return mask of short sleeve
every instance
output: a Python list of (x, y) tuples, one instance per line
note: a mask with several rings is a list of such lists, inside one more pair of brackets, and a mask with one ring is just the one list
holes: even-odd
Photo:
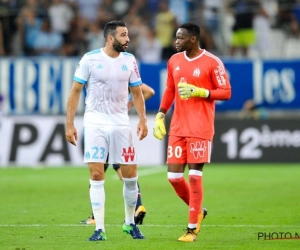
[(137, 64), (137, 63), (134, 57), (133, 56), (132, 65), (132, 72), (130, 76), (129, 85), (131, 87), (137, 86), (142, 84), (142, 82), (139, 71)]
[(89, 68), (89, 64), (88, 59), (86, 55), (84, 55), (80, 61), (76, 69), (73, 80), (78, 82), (82, 84), (86, 84), (89, 78), (90, 72)]

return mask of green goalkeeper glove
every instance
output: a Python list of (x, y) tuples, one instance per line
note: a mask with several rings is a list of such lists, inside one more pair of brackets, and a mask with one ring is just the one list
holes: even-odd
[(208, 98), (210, 94), (209, 90), (203, 88), (199, 88), (191, 84), (184, 83), (180, 83), (178, 84), (178, 88), (179, 94), (181, 99), (187, 99), (191, 97), (195, 97)]
[(153, 134), (157, 139), (162, 140), (164, 136), (166, 133), (165, 125), (164, 124), (165, 114), (161, 112), (158, 112), (156, 116), (154, 125), (153, 130)]

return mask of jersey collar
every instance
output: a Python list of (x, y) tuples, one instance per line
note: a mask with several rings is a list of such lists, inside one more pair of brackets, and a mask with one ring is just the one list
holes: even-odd
[(191, 61), (195, 60), (199, 58), (205, 53), (205, 48), (204, 50), (203, 48), (202, 53), (200, 53), (197, 57), (191, 58), (190, 58), (186, 55), (186, 51), (184, 51), (184, 58), (185, 56), (186, 60)]

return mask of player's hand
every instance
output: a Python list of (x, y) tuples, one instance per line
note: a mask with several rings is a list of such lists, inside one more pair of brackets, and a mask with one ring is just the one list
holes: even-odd
[(75, 146), (76, 146), (76, 141), (78, 140), (78, 136), (76, 128), (72, 125), (67, 125), (66, 128), (65, 136), (67, 140), (67, 141)]
[(166, 130), (164, 122), (165, 116), (165, 114), (161, 112), (158, 112), (156, 116), (154, 125), (153, 130), (153, 134), (157, 139), (162, 140), (165, 134), (166, 134)]
[(140, 141), (145, 138), (148, 134), (147, 119), (141, 118), (138, 124), (137, 129), (137, 135)]
[(209, 90), (203, 88), (199, 88), (191, 84), (183, 83), (179, 83), (178, 86), (178, 91), (181, 99), (187, 99), (191, 97), (195, 97), (208, 98), (210, 94)]

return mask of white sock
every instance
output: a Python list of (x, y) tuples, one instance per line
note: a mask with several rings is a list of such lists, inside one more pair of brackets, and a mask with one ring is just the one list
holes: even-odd
[(135, 178), (123, 178), (123, 183), (124, 181), (123, 188), (123, 193), (125, 208), (125, 224), (127, 225), (134, 224), (134, 219), (135, 209), (137, 198), (138, 192), (137, 181), (138, 177), (133, 177)]
[(105, 180), (101, 181), (90, 180), (90, 199), (96, 225), (96, 230), (100, 229), (104, 232), (105, 232), (104, 223), (104, 212), (105, 198), (104, 181)]

